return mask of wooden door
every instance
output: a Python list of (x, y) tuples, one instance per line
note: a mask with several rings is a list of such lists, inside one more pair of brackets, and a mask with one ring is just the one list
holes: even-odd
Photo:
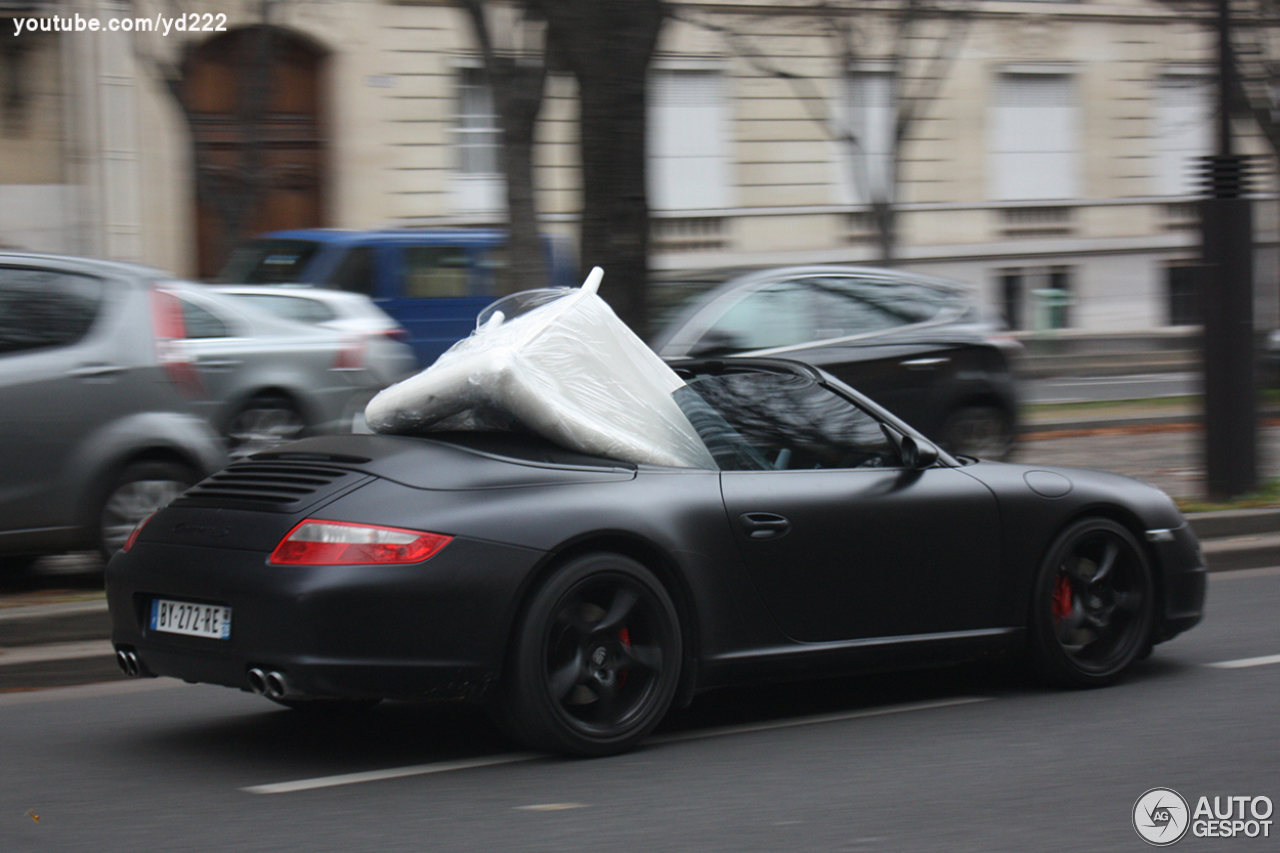
[(276, 27), (257, 26), (234, 30), (203, 43), (191, 53), (184, 66), (183, 98), (194, 141), (198, 272), (203, 279), (216, 274), (236, 241), (265, 231), (320, 226), (326, 222), (324, 197), (326, 146), (322, 99), (324, 53), (305, 40)]

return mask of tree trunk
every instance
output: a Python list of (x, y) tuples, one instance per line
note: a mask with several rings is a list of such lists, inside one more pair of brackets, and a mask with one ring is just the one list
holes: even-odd
[(583, 203), (581, 231), (581, 254), (584, 267), (599, 265), (606, 270), (601, 292), (622, 320), (643, 338), (648, 334), (647, 292), (649, 233), (649, 214), (646, 191), (646, 146), (647, 70), (666, 11), (663, 0), (529, 0), (547, 17), (549, 37), (575, 74), (579, 86)]
[(484, 0), (460, 0), (471, 21), (480, 48), (502, 135), (502, 144), (499, 159), (506, 186), (508, 229), (508, 269), (503, 281), (503, 290), (508, 293), (548, 286), (546, 255), (540, 239), (536, 208), (533, 158), (536, 123), (541, 107), (546, 75), (545, 56), (521, 56), (501, 52), (494, 44), (495, 35), (486, 16)]

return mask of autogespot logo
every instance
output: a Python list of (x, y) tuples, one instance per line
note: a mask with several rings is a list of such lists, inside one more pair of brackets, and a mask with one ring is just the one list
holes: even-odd
[(1186, 834), (1190, 822), (1187, 801), (1179, 794), (1170, 788), (1153, 788), (1141, 795), (1134, 805), (1132, 819), (1135, 830), (1144, 841), (1155, 846), (1166, 846), (1174, 844)]

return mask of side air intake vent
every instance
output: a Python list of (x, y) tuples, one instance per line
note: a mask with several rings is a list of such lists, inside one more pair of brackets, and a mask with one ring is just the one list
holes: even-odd
[(196, 485), (175, 501), (172, 506), (233, 508), (290, 512), (298, 512), (345, 489), (373, 479), (369, 474), (337, 466), (297, 461), (263, 461), (252, 459), (236, 463)]

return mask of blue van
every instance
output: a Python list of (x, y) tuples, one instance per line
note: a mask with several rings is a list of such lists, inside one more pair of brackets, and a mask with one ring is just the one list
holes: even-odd
[[(476, 317), (483, 308), (507, 292), (503, 279), (507, 266), (506, 232), (489, 229), (391, 229), (371, 231), (328, 229), (304, 229), (269, 233), (239, 245), (217, 277), (219, 283), (248, 284), (304, 284), (363, 293), (405, 328), (421, 365), (432, 364), (441, 353), (473, 330)], [(577, 286), (577, 265), (567, 240), (545, 236), (549, 286)]]

